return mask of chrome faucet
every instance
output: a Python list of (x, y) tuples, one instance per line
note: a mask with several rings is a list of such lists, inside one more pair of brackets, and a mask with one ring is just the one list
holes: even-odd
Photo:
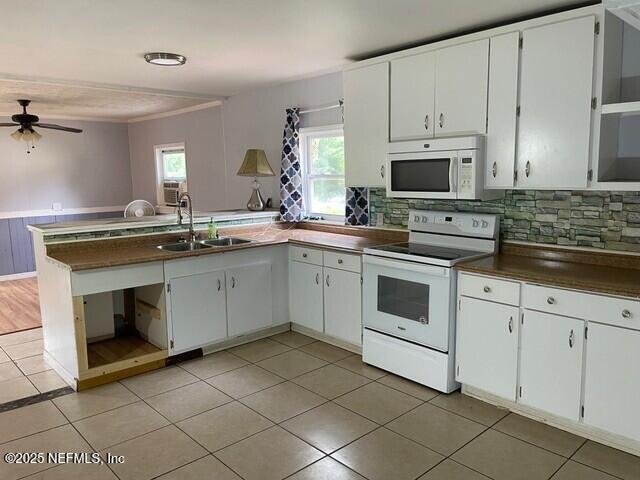
[(178, 206), (177, 210), (178, 216), (178, 224), (182, 226), (183, 214), (183, 209), (182, 202), (185, 197), (188, 202), (189, 228), (189, 241), (193, 243), (196, 239), (196, 234), (194, 229), (193, 218), (193, 213), (192, 198), (187, 192), (183, 192), (178, 199)]

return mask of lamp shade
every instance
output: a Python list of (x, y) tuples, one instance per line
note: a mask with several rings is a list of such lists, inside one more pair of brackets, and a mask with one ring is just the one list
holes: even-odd
[(240, 176), (260, 177), (275, 176), (275, 174), (270, 165), (267, 159), (265, 151), (261, 149), (248, 149), (246, 152), (243, 163), (237, 173)]

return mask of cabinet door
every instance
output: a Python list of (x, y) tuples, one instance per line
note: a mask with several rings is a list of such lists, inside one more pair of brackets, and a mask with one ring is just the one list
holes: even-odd
[(322, 267), (300, 262), (292, 261), (290, 264), (290, 318), (292, 322), (320, 332), (324, 332), (323, 301), (323, 276)]
[(485, 187), (490, 188), (513, 188), (514, 180), (516, 145), (516, 129), (519, 57), (519, 31), (490, 38), (490, 51), (487, 122)]
[(516, 397), (518, 334), (518, 307), (506, 305), (460, 296), (457, 322), (456, 349), (457, 381), (478, 388), (495, 395), (513, 401)]
[(420, 54), (391, 61), (390, 100), (390, 135), (391, 141), (432, 137), (434, 133), (434, 109), (435, 73), (435, 52)]
[(358, 346), (362, 344), (362, 295), (360, 274), (325, 267), (324, 272), (325, 281), (324, 296), (325, 334)]
[(581, 388), (584, 329), (584, 321), (565, 317), (526, 310), (521, 330), (520, 385), (520, 403), (575, 421), (579, 420)]
[(523, 34), (523, 42), (520, 85), (520, 115), (518, 131), (517, 153), (518, 173), (517, 186), (525, 188), (583, 188), (587, 186), (587, 176), (589, 163), (592, 85), (594, 54), (594, 16), (589, 16), (525, 30)]
[(590, 323), (588, 331), (585, 372), (584, 420), (586, 424), (630, 438), (640, 442), (640, 410), (637, 405), (640, 394), (640, 376), (634, 373), (640, 362), (640, 332), (614, 327)]
[(226, 270), (227, 296), (228, 326), (229, 336), (234, 336), (272, 325), (273, 318), (271, 276), (271, 263), (259, 263)]
[(345, 70), (343, 76), (344, 113), (345, 169), (345, 180), (347, 186), (360, 187), (385, 187), (384, 172), (389, 134), (389, 63), (381, 63), (353, 70)]
[(169, 303), (170, 307), (173, 347), (169, 353), (173, 354), (188, 351), (227, 337), (227, 324), (225, 290), (225, 276), (224, 271), (216, 271), (206, 273), (175, 278), (170, 280)]
[(436, 88), (435, 93), (436, 135), (467, 134), (484, 134), (486, 130), (488, 65), (489, 51), (489, 39), (485, 39), (442, 49), (436, 51)]

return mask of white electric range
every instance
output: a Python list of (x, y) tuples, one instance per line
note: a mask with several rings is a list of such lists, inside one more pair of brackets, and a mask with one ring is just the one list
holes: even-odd
[(454, 380), (456, 272), (452, 267), (457, 263), (497, 253), (499, 237), (499, 218), (495, 215), (469, 213), (411, 210), (409, 220), (409, 242), (364, 249), (363, 264), (363, 357), (364, 362), (441, 391), (448, 393), (460, 387)]

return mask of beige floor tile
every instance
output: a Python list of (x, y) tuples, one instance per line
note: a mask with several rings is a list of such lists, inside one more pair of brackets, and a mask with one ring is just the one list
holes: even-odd
[(147, 398), (198, 381), (197, 377), (178, 367), (173, 367), (163, 368), (155, 371), (126, 379), (120, 382), (141, 398)]
[(617, 478), (602, 472), (573, 461), (570, 460), (563, 465), (560, 469), (550, 480), (614, 480)]
[(41, 355), (43, 351), (43, 342), (40, 338), (40, 340), (36, 340), (25, 343), (21, 343), (2, 347), (5, 352), (11, 359), (15, 360), (38, 355)]
[(352, 355), (352, 353), (341, 348), (319, 341), (317, 342), (311, 343), (301, 347), (300, 350), (315, 356), (331, 363), (336, 362)]
[(450, 411), (487, 426), (491, 426), (507, 415), (509, 411), (492, 405), (462, 394), (458, 391), (450, 394), (442, 394), (429, 401), (433, 404)]
[(316, 341), (315, 339), (299, 333), (291, 331), (280, 333), (269, 338), (284, 344), (292, 348), (298, 348), (300, 347)]
[(414, 479), (424, 473), (443, 459), (441, 455), (384, 428), (379, 428), (340, 450), (331, 456), (367, 478), (371, 480), (404, 480)]
[(113, 480), (118, 480), (116, 476), (105, 464), (79, 463), (68, 463), (44, 471), (28, 477), (25, 480)]
[(419, 478), (418, 480), (488, 480), (488, 477), (485, 476), (468, 468), (449, 459), (445, 459), (445, 460)]
[(66, 419), (54, 405), (49, 401), (47, 401), (0, 413), (0, 443), (11, 441), (23, 437), (59, 426), (67, 423)]
[(313, 408), (325, 402), (325, 399), (301, 387), (290, 382), (286, 382), (261, 391), (241, 399), (241, 402), (274, 422), (279, 423), (290, 418)]
[(20, 359), (15, 362), (20, 369), (24, 375), (29, 375), (46, 371), (53, 368), (47, 363), (42, 355), (35, 355), (37, 356), (28, 357)]
[(515, 414), (511, 413), (496, 424), (493, 428), (497, 430), (566, 457), (572, 456), (585, 441), (583, 438), (534, 420)]
[(352, 355), (334, 363), (339, 366), (347, 369), (371, 379), (375, 380), (387, 375), (387, 372), (372, 366), (366, 364), (362, 361), (362, 357), (359, 355)]
[(443, 455), (448, 456), (483, 432), (487, 427), (432, 405), (426, 403), (385, 425), (390, 429), (431, 449)]
[(453, 455), (452, 459), (474, 470), (482, 473), (496, 480), (546, 480), (565, 462), (565, 458), (496, 431), (489, 429)]
[(378, 382), (418, 398), (424, 401), (428, 401), (440, 394), (440, 393), (430, 388), (412, 381), (393, 374), (389, 374), (379, 379)]
[(233, 399), (205, 382), (201, 381), (196, 383), (187, 385), (156, 396), (147, 398), (146, 402), (172, 422), (176, 422), (217, 407), (233, 400)]
[(42, 339), (43, 335), (42, 328), (35, 328), (37, 329), (32, 329), (14, 333), (0, 335), (0, 347), (2, 347), (24, 343)]
[(291, 350), (291, 351), (277, 355), (261, 361), (257, 363), (258, 366), (287, 379), (291, 379), (321, 367), (328, 364), (325, 361), (297, 350)]
[(239, 441), (268, 428), (274, 426), (272, 422), (238, 402), (233, 402), (190, 418), (176, 425), (210, 451), (213, 452)]
[(326, 457), (300, 471), (287, 479), (288, 480), (365, 480), (363, 477), (336, 461), (330, 457)]
[(228, 351), (250, 362), (254, 363), (285, 352), (291, 350), (291, 348), (281, 343), (268, 339), (262, 339), (250, 343), (231, 348)]
[(53, 400), (55, 404), (70, 421), (75, 421), (126, 405), (136, 402), (140, 399), (117, 381), (109, 384), (59, 397)]
[(635, 456), (592, 441), (587, 441), (574, 455), (572, 459), (578, 462), (592, 467), (618, 477), (628, 480), (640, 478), (640, 457)]
[(180, 364), (183, 369), (202, 379), (206, 379), (210, 377), (224, 373), (241, 367), (248, 364), (243, 359), (224, 351), (210, 354), (203, 357), (185, 362)]
[(107, 450), (114, 455), (124, 455), (126, 462), (119, 464), (112, 464), (111, 467), (121, 480), (147, 480), (171, 471), (205, 456), (207, 452), (195, 442), (172, 424), (161, 429), (118, 445)]
[(0, 404), (39, 394), (39, 392), (26, 377), (18, 377), (0, 382)]
[(0, 364), (5, 363), (11, 361), (11, 360), (7, 354), (0, 348)]
[[(71, 425), (64, 425), (59, 427), (16, 440), (0, 445), (0, 459), (4, 459), (6, 453), (25, 452), (39, 452), (44, 454), (58, 452), (92, 452), (91, 448)], [(10, 464), (0, 460), (0, 479), (5, 480), (13, 480), (51, 468), (51, 464), (44, 463), (20, 464)]]
[(326, 398), (332, 399), (351, 391), (371, 382), (371, 380), (348, 370), (333, 365), (329, 365), (305, 374), (294, 379), (292, 381)]
[(22, 377), (24, 376), (19, 368), (12, 362), (6, 362), (4, 363), (0, 363), (0, 382), (11, 379), (16, 378)]
[(42, 372), (31, 375), (28, 376), (29, 380), (33, 383), (40, 392), (43, 393), (62, 388), (70, 386), (53, 370), (48, 370), (43, 372)]
[(75, 427), (91, 445), (94, 449), (99, 450), (112, 446), (158, 429), (169, 424), (167, 420), (154, 410), (143, 402), (138, 402), (91, 417), (83, 419), (73, 423)]
[(281, 426), (327, 454), (336, 450), (377, 428), (376, 424), (334, 403), (327, 403), (282, 423)]
[(243, 480), (212, 455), (209, 455), (159, 477), (155, 480), (204, 480), (208, 479), (213, 480)]
[(380, 424), (384, 424), (414, 408), (422, 403), (420, 400), (391, 388), (374, 382), (366, 385), (360, 388), (334, 400), (335, 402)]
[(290, 475), (321, 458), (324, 454), (277, 426), (275, 426), (217, 452), (216, 456), (246, 480), (278, 480)]
[(251, 394), (282, 382), (284, 379), (255, 365), (247, 365), (238, 369), (212, 377), (205, 381), (234, 398), (240, 398)]

